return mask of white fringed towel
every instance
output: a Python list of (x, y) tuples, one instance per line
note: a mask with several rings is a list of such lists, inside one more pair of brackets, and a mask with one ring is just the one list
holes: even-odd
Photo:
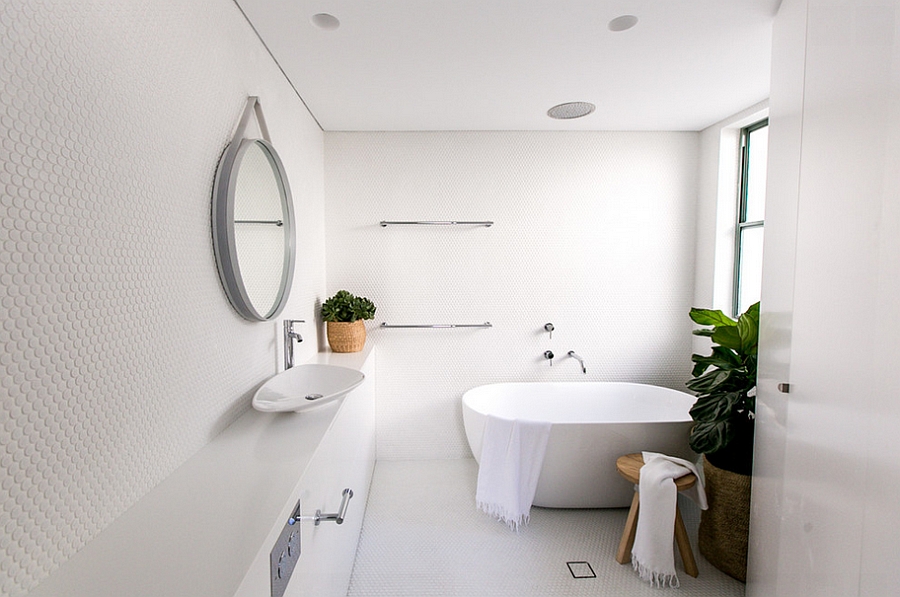
[(658, 587), (679, 587), (679, 581), (675, 570), (673, 541), (677, 496), (676, 479), (693, 472), (698, 478), (696, 485), (684, 493), (704, 510), (708, 508), (700, 477), (694, 464), (682, 459), (651, 452), (642, 452), (644, 465), (640, 470), (639, 493), (639, 513), (632, 558), (634, 568), (642, 579)]
[(476, 506), (486, 513), (506, 523), (511, 529), (518, 530), (519, 525), (527, 524), (552, 425), (545, 422), (510, 420), (488, 415), (485, 423), (479, 467), (476, 495)]

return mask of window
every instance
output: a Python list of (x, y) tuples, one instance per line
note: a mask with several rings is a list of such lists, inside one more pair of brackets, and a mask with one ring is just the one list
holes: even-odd
[(741, 158), (740, 179), (735, 240), (735, 253), (733, 305), (734, 316), (736, 317), (754, 303), (760, 300), (763, 250), (763, 233), (767, 168), (768, 118), (741, 130)]

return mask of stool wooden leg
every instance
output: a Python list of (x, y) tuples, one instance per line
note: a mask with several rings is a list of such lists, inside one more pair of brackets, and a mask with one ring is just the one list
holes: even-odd
[(616, 561), (621, 564), (625, 564), (631, 562), (631, 554), (635, 538), (637, 521), (639, 510), (639, 493), (635, 491), (630, 509), (627, 518), (625, 527), (621, 538), (616, 557)]
[(690, 542), (687, 533), (679, 508), (676, 505), (675, 534), (676, 543), (680, 552), (684, 566), (685, 572), (692, 577), (697, 577), (699, 573), (696, 562), (693, 555)]

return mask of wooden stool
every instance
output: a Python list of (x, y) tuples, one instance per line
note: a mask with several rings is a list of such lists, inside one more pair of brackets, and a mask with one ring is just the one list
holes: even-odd
[[(616, 557), (616, 561), (622, 565), (631, 562), (631, 554), (635, 538), (639, 508), (639, 493), (636, 488)], [(697, 577), (699, 573), (684, 523), (679, 509), (676, 503), (676, 510), (674, 536), (678, 548), (682, 558), (685, 572), (692, 577)], [(644, 464), (641, 452), (618, 457), (616, 467), (620, 475), (633, 484), (639, 485), (640, 471)], [(693, 487), (698, 479), (692, 472), (675, 480), (675, 484), (678, 491), (682, 491)]]

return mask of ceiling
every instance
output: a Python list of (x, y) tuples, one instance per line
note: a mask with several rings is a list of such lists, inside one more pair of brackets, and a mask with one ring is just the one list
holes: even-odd
[[(326, 131), (571, 130), (700, 130), (768, 97), (771, 26), (781, 0), (236, 0), (315, 118)], [(587, 101), (598, 107), (592, 114), (576, 120), (553, 120), (546, 111), (557, 103)], [(609, 21), (624, 14), (638, 16), (636, 27), (620, 32), (610, 31)], [(341, 24), (337, 29), (322, 29), (310, 18), (322, 12), (335, 16)]]

